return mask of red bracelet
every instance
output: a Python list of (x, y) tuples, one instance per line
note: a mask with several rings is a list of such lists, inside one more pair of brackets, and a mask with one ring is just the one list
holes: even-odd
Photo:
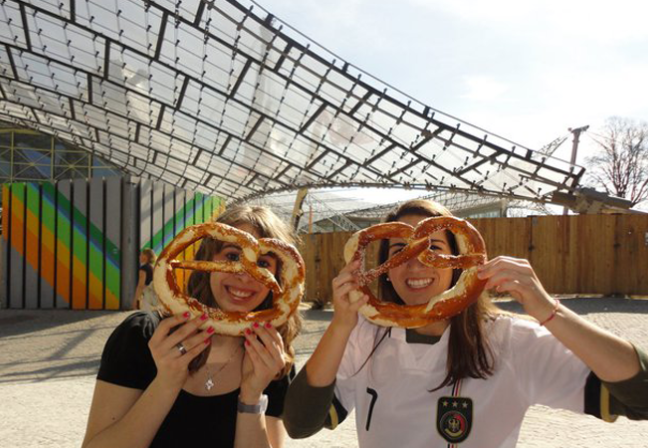
[(555, 303), (555, 304), (551, 314), (549, 317), (538, 325), (543, 326), (552, 320), (556, 315), (560, 305), (559, 299), (555, 298), (554, 297)]

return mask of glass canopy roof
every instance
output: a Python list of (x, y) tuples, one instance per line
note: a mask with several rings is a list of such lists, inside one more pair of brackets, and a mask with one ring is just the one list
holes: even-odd
[(134, 175), (161, 179), (188, 189), (239, 200), (303, 187), (348, 186), (398, 187), (424, 190), (469, 192), (547, 202), (555, 191), (572, 192), (578, 185), (584, 169), (521, 146), (428, 107), (345, 62), (251, 2), (190, 0), (175, 1), (93, 0), (3, 0), (0, 5), (0, 118), (54, 135), (98, 155)]

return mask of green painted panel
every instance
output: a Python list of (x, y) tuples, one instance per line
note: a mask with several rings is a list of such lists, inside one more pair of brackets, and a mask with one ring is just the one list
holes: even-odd
[(46, 228), (53, 232), (55, 227), (55, 216), (54, 200), (56, 193), (55, 189), (54, 184), (50, 183), (44, 183), (42, 186), (43, 195), (42, 206), (42, 225)]
[(204, 222), (204, 195), (201, 193), (196, 193), (195, 202), (195, 224), (199, 224)]

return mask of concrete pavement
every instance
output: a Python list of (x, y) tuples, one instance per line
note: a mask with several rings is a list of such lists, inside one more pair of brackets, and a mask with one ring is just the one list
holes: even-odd
[[(0, 315), (0, 446), (8, 448), (30, 448), (43, 447), (70, 448), (80, 446), (84, 431), (100, 356), (104, 343), (114, 327), (127, 316), (129, 312), (73, 311), (27, 311), (2, 309)], [(526, 416), (519, 445), (524, 448), (541, 447), (631, 447), (635, 448), (648, 447), (648, 422), (633, 422), (623, 418), (613, 424), (605, 423), (594, 418), (542, 407), (533, 407)], [(599, 325), (621, 335), (648, 351), (648, 300), (631, 300), (616, 298), (565, 299), (564, 304)], [(352, 416), (335, 431), (324, 431), (307, 440), (287, 441), (286, 448), (356, 447), (355, 426)], [(332, 316), (330, 311), (304, 311), (305, 325), (297, 344), (299, 367), (312, 352)], [(502, 307), (517, 310), (516, 304), (504, 303)]]

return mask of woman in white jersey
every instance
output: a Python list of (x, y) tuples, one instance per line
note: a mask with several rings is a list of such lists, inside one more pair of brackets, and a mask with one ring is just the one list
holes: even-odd
[[(648, 357), (628, 342), (589, 323), (548, 295), (527, 261), (508, 257), (498, 257), (487, 262), (480, 270), (479, 277), (487, 280), (486, 289), (507, 293), (521, 303), (526, 313), (537, 321), (516, 317), (498, 310), (485, 295), (457, 316), (413, 330), (379, 327), (358, 316), (357, 310), (367, 301), (367, 297), (353, 304), (349, 300), (349, 292), (358, 288), (354, 274), (360, 267), (358, 261), (348, 264), (333, 281), (335, 313), (333, 319), (312, 356), (289, 388), (283, 418), (289, 434), (294, 438), (308, 437), (323, 427), (333, 428), (355, 408), (359, 447), (446, 447), (461, 443), (462, 448), (514, 447), (516, 443), (524, 414), (530, 405), (539, 404), (590, 414), (609, 421), (622, 414), (634, 419), (648, 419)], [(426, 267), (415, 258), (390, 270), (379, 279), (380, 300), (409, 305), (422, 304), (455, 284), (461, 271)], [(451, 215), (447, 209), (432, 201), (412, 200), (386, 216), (386, 222), (399, 221), (415, 226), (419, 221), (432, 216)], [(458, 254), (454, 235), (445, 229), (431, 235), (431, 249), (446, 254)], [(405, 246), (405, 239), (393, 238), (380, 243), (379, 263), (384, 262)]]

